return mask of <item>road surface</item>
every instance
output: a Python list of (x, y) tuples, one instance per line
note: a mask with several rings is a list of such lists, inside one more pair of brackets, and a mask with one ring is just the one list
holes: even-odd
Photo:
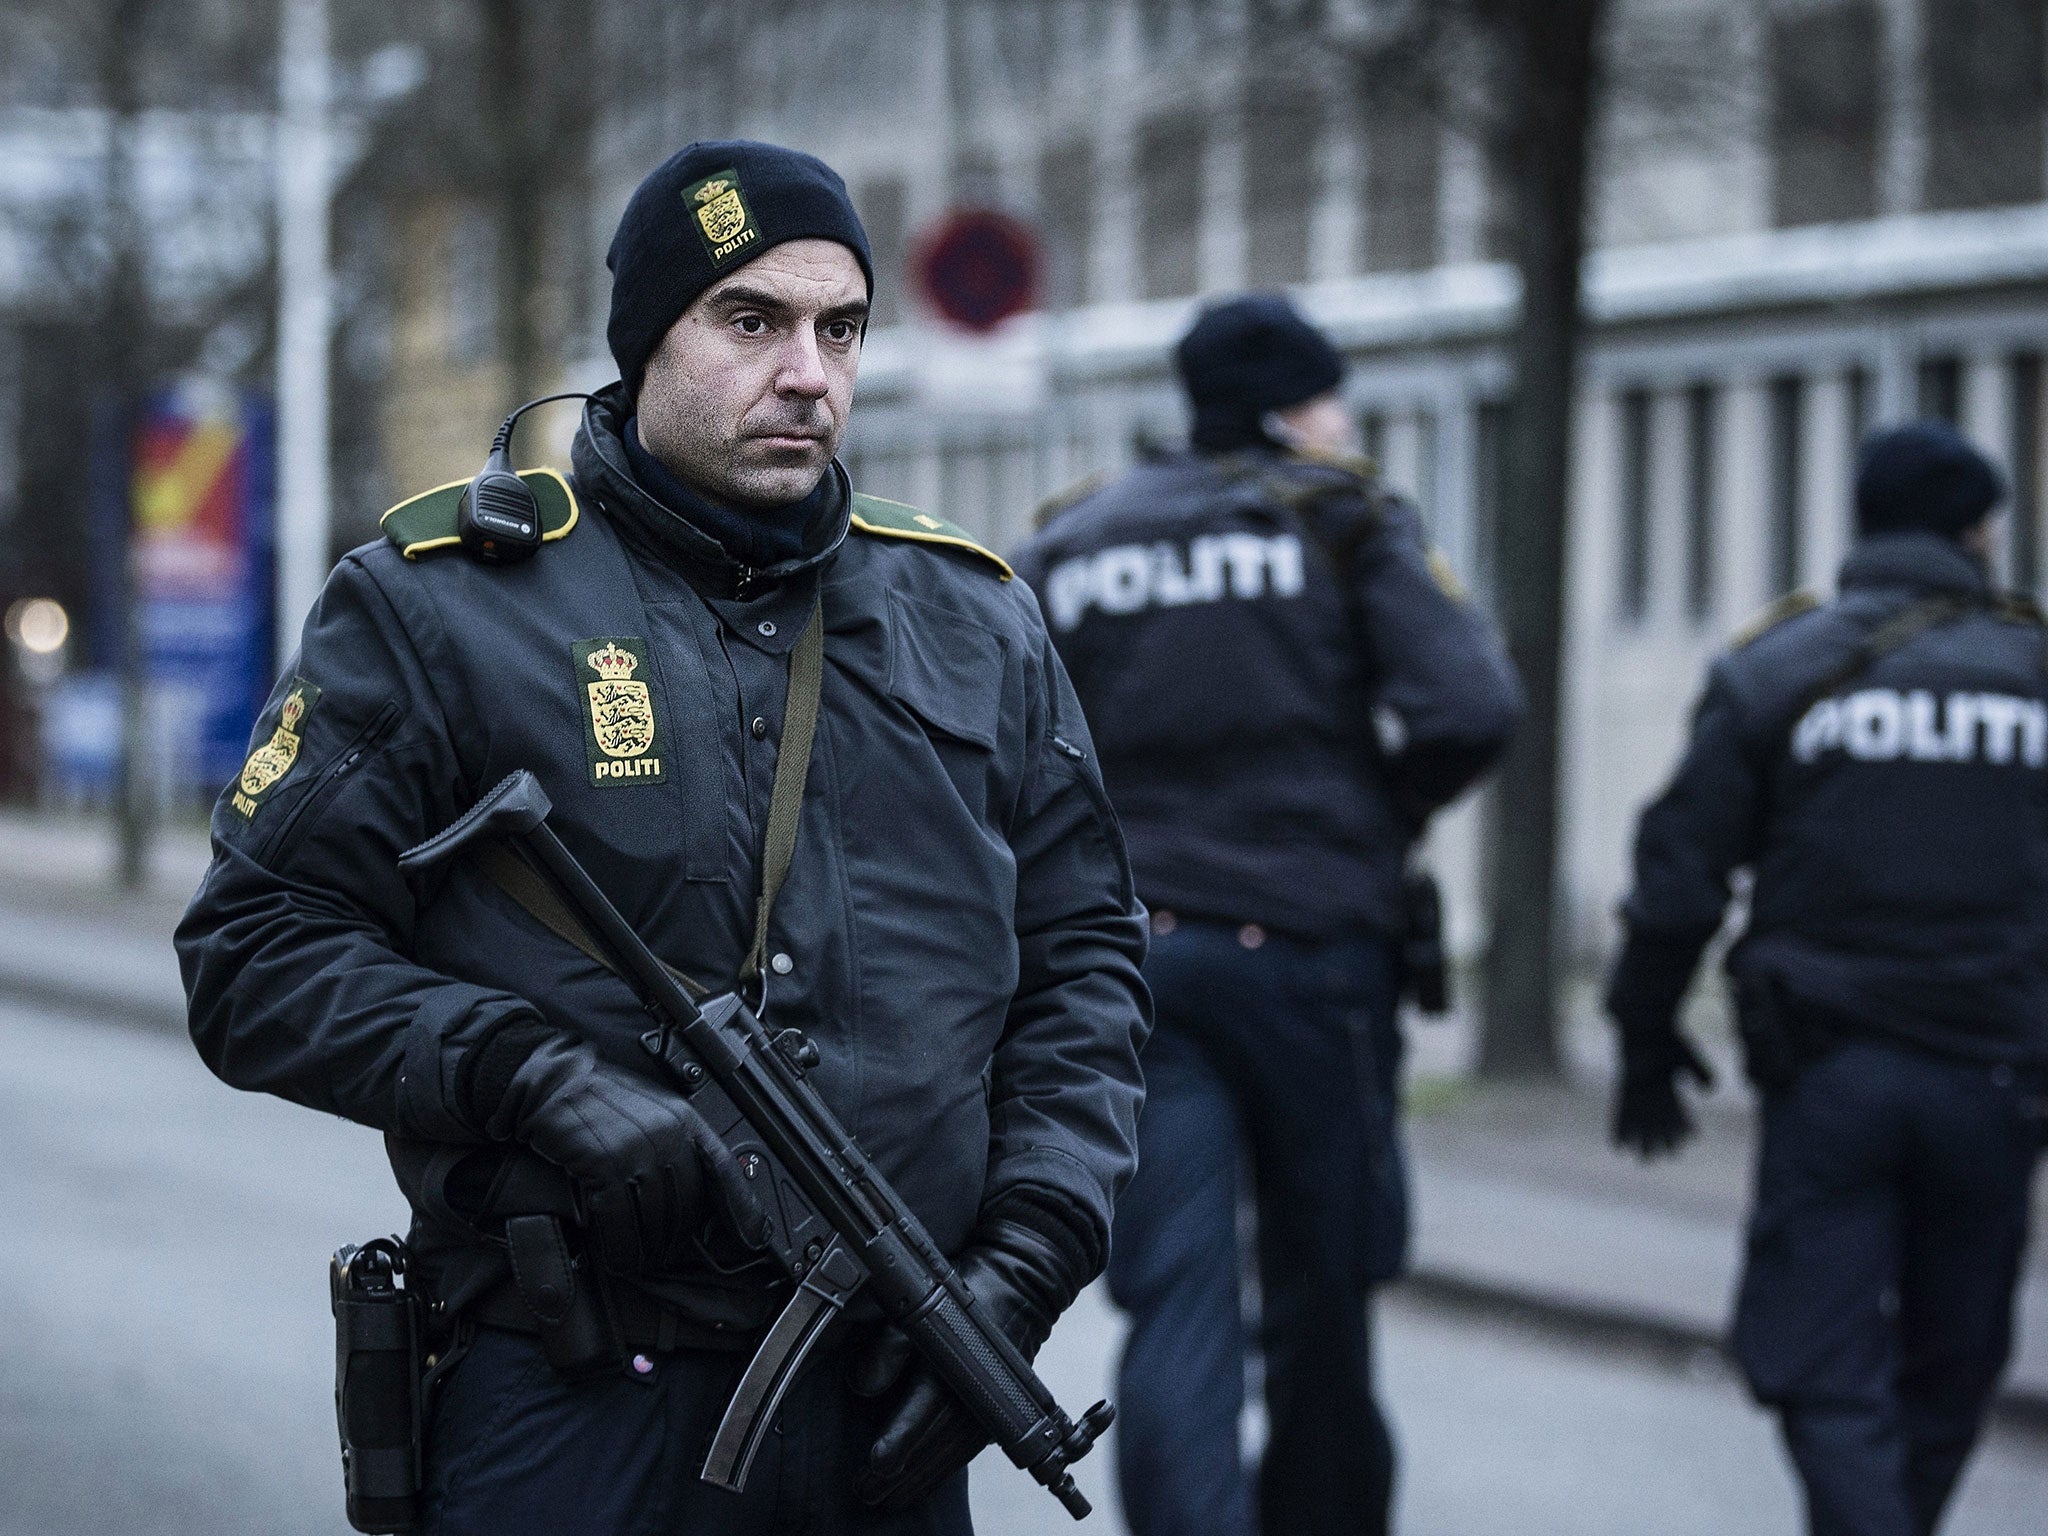
[[(373, 1133), (326, 1116), (224, 1088), (208, 1075), (182, 1039), (0, 1001), (0, 1536), (344, 1536), (331, 1406), (332, 1337), (325, 1292), (326, 1255), (339, 1243), (399, 1228), (404, 1215)], [(1797, 1504), (1768, 1423), (1712, 1361), (1687, 1368), (1406, 1302), (1387, 1307), (1382, 1330), (1386, 1385), (1404, 1452), (1401, 1529), (1408, 1536), (1796, 1536)], [(2048, 1440), (2002, 1431), (1977, 1458), (1945, 1536), (2040, 1533), (2048, 1500)], [(1104, 1392), (1118, 1324), (1093, 1291), (1061, 1325), (1040, 1364), (1072, 1411)], [(1072, 1526), (1048, 1497), (1008, 1465), (985, 1458), (974, 1476), (977, 1523), (984, 1536), (1047, 1536)], [(1103, 1451), (1080, 1466), (1081, 1483), (1105, 1510), (1090, 1528), (1118, 1531)]]

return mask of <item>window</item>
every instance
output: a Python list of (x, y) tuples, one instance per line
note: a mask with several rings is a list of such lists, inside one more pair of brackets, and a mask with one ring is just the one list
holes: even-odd
[(2033, 202), (2044, 196), (2044, 56), (2048, 35), (2039, 0), (1922, 0), (1928, 146), (1923, 203), (1932, 209), (1956, 209)]
[(1385, 461), (1387, 423), (1385, 413), (1376, 409), (1365, 412), (1360, 419), (1359, 427), (1361, 450), (1364, 455), (1383, 470)]
[(1367, 67), (1361, 80), (1365, 112), (1365, 217), (1364, 266), (1368, 271), (1415, 270), (1433, 265), (1438, 257), (1441, 132), (1422, 87), (1408, 68), (1388, 64)]
[(1801, 479), (1805, 402), (1804, 381), (1795, 375), (1774, 379), (1770, 386), (1769, 430), (1772, 493), (1769, 555), (1772, 591), (1776, 594), (1790, 593), (1799, 586), (1803, 567), (1802, 488)]
[(1686, 456), (1686, 604), (1688, 616), (1698, 623), (1711, 619), (1714, 607), (1715, 514), (1717, 498), (1718, 394), (1712, 384), (1700, 383), (1687, 390), (1685, 400)]
[(1167, 298), (1194, 294), (1199, 286), (1199, 240), (1203, 183), (1204, 139), (1201, 124), (1194, 118), (1155, 118), (1140, 130), (1137, 159), (1140, 203), (1143, 217), (1139, 235), (1142, 291), (1145, 298)]
[(1871, 371), (1859, 364), (1848, 371), (1845, 378), (1849, 440), (1849, 446), (1852, 462), (1863, 440), (1873, 427), (1874, 407), (1874, 387)]
[(1960, 419), (1961, 362), (1953, 357), (1936, 357), (1922, 360), (1918, 367), (1916, 399), (1917, 415), (1924, 419), (1938, 419), (1954, 424)]
[(1318, 153), (1321, 117), (1318, 105), (1308, 94), (1282, 86), (1255, 87), (1248, 102), (1244, 156), (1244, 209), (1247, 232), (1247, 272), (1253, 286), (1277, 287), (1306, 281), (1312, 221), (1320, 190)]
[(1093, 146), (1085, 140), (1049, 147), (1041, 157), (1039, 168), (1038, 205), (1045, 252), (1043, 303), (1048, 309), (1067, 310), (1087, 303), (1094, 225), (1095, 172)]
[(1646, 390), (1630, 390), (1621, 397), (1618, 574), (1619, 579), (1618, 602), (1620, 617), (1627, 623), (1641, 622), (1648, 610), (1650, 566), (1650, 443), (1651, 397)]
[(905, 185), (899, 178), (884, 178), (860, 184), (855, 199), (860, 218), (868, 233), (875, 279), (870, 323), (878, 327), (894, 324), (901, 320), (907, 276), (905, 254), (907, 217)]
[(1851, 0), (1773, 18), (1770, 35), (1774, 179), (1773, 222), (1785, 226), (1869, 217), (1876, 212), (1880, 59), (1880, 20), (1873, 0)]
[(2010, 368), (2012, 440), (2010, 457), (2012, 487), (2009, 508), (2009, 527), (2012, 585), (2023, 590), (2032, 590), (2041, 578), (2041, 494), (2043, 443), (2042, 357), (2035, 354), (2014, 358)]
[(1476, 457), (1472, 565), (1474, 584), (1480, 595), (1490, 602), (1494, 596), (1496, 561), (1508, 498), (1510, 402), (1503, 400), (1490, 400), (1479, 403), (1475, 425), (1475, 453)]

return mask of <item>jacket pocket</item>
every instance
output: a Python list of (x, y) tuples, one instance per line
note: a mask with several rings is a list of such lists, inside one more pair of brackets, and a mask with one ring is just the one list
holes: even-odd
[(311, 826), (310, 816), (335, 795), (346, 778), (392, 734), (402, 712), (396, 701), (387, 701), (355, 737), (334, 756), (255, 855), (258, 862), (268, 866), (289, 851), (302, 828)]
[(887, 692), (933, 731), (992, 752), (997, 745), (1004, 687), (1004, 643), (998, 635), (944, 609), (918, 602), (892, 591)]

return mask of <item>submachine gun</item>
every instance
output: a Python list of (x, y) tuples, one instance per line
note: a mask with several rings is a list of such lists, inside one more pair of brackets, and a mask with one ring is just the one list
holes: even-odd
[(813, 1346), (863, 1286), (1008, 1457), (1053, 1493), (1077, 1521), (1091, 1511), (1067, 1468), (1087, 1453), (1112, 1420), (1112, 1406), (1101, 1401), (1073, 1422), (1002, 1329), (993, 1323), (916, 1217), (839, 1123), (807, 1079), (817, 1048), (793, 1028), (771, 1034), (734, 993), (696, 1003), (622, 916), (545, 821), (552, 804), (531, 771), (517, 770), (439, 834), (400, 857), (401, 869), (416, 874), (490, 839), (505, 839), (536, 866), (592, 931), (656, 1023), (641, 1042), (726, 1143), (743, 1169), (756, 1168), (770, 1220), (767, 1247), (797, 1288), (748, 1366), (715, 1434), (701, 1477), (712, 1484), (739, 1490), (788, 1387)]

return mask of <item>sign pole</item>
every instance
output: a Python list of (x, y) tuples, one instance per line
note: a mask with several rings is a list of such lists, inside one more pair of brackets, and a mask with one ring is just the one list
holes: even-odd
[(332, 330), (329, 231), (332, 178), (329, 126), (331, 78), (326, 0), (282, 0), (279, 113), (275, 160), (279, 255), (279, 309), (276, 357), (278, 472), (276, 531), (276, 661), (280, 670), (297, 645), (300, 630), (328, 574), (330, 538), (329, 351)]

